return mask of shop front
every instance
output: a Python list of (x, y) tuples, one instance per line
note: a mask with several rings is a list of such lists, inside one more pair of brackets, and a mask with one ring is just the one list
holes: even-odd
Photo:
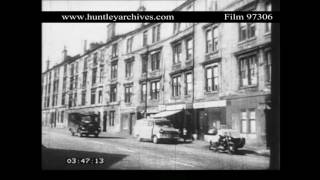
[(121, 109), (121, 126), (120, 124), (121, 129), (121, 133), (123, 134), (132, 135), (133, 131), (133, 128), (137, 119), (137, 115), (136, 108), (134, 107), (130, 108)]
[(230, 126), (227, 122), (226, 117), (226, 100), (220, 100), (216, 101), (196, 102), (193, 104), (194, 112), (194, 119), (193, 123), (194, 125), (193, 130), (194, 128), (194, 134), (196, 134), (196, 139), (203, 140), (204, 140), (204, 135), (207, 134), (210, 129), (214, 128), (221, 129), (230, 128)]

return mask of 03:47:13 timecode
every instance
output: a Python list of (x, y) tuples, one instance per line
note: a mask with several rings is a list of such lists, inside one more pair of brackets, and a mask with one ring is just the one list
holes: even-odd
[(70, 158), (66, 158), (66, 163), (69, 164), (104, 164), (104, 158), (100, 157), (92, 158), (87, 158), (89, 157), (83, 158), (72, 157)]

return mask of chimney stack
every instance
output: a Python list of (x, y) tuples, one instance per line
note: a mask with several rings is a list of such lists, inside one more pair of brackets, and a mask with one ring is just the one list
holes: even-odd
[(67, 53), (66, 46), (64, 46), (64, 48), (62, 52), (62, 60), (65, 61), (67, 57)]
[(83, 54), (86, 53), (87, 49), (87, 40), (84, 40), (83, 49)]
[(48, 57), (47, 64), (47, 68), (46, 69), (48, 70), (50, 66), (50, 61)]
[(111, 40), (115, 35), (115, 23), (109, 23), (107, 26), (107, 42)]

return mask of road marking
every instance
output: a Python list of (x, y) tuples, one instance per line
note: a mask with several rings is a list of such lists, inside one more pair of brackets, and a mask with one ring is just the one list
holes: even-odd
[(131, 153), (136, 152), (128, 149), (126, 149), (117, 147), (119, 148), (116, 149), (129, 152), (133, 152)]
[(190, 164), (184, 163), (177, 161), (173, 161), (174, 163), (182, 165), (192, 167), (196, 167)]

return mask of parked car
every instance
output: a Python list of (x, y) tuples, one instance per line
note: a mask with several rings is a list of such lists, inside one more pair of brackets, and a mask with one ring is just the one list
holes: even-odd
[(88, 136), (91, 134), (97, 137), (101, 131), (100, 126), (97, 121), (97, 115), (93, 114), (87, 114), (73, 113), (69, 115), (68, 124), (68, 128), (71, 133), (72, 136), (79, 134), (80, 137), (87, 136)]
[(173, 127), (172, 123), (168, 120), (164, 118), (142, 118), (144, 119), (137, 120), (135, 125), (134, 127), (134, 131), (133, 133), (135, 137), (137, 137), (139, 141), (147, 140), (151, 140), (152, 142), (156, 144), (160, 141), (168, 140), (169, 141), (177, 142), (179, 138), (179, 130)]
[(210, 146), (209, 145), (209, 150), (212, 150), (216, 152), (223, 152), (236, 153), (238, 149), (238, 148), (242, 148), (245, 144), (245, 138), (244, 138), (240, 136), (240, 132), (235, 130), (229, 129), (221, 129), (216, 131), (218, 132), (217, 133), (209, 134), (205, 135), (205, 140), (209, 142)]

